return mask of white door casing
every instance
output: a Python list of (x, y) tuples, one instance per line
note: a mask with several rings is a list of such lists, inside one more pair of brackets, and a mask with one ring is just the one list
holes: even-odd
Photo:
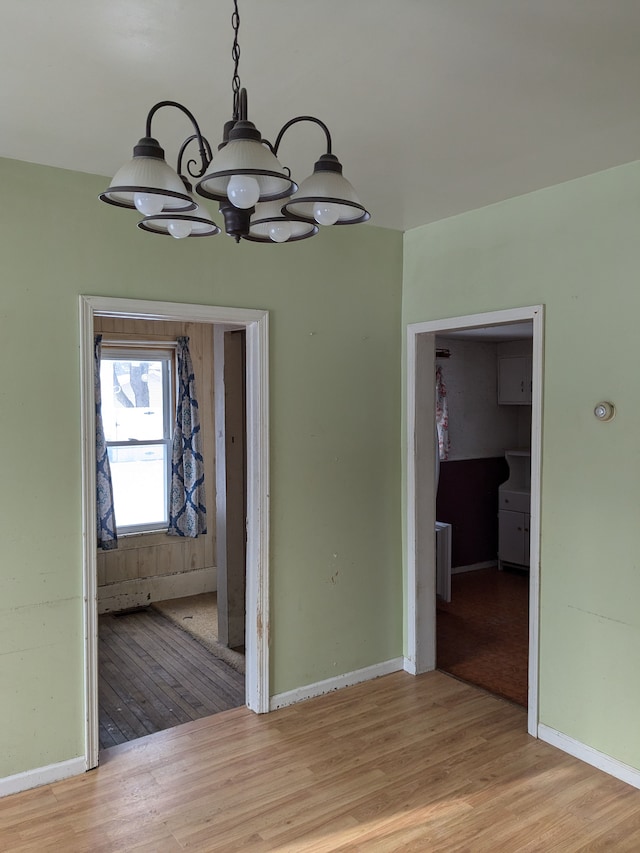
[(433, 451), (435, 423), (435, 396), (432, 383), (423, 378), (435, 376), (435, 336), (454, 331), (500, 325), (531, 320), (533, 324), (531, 489), (529, 598), (528, 732), (536, 738), (538, 734), (539, 606), (542, 412), (544, 306), (539, 305), (411, 324), (407, 325), (407, 377), (406, 394), (407, 442), (406, 465), (406, 520), (407, 590), (405, 604), (407, 624), (407, 651), (404, 669), (414, 674), (434, 670), (436, 663), (435, 491), (435, 463)]
[(269, 711), (269, 417), (268, 312), (263, 310), (228, 308), (200, 305), (89, 296), (80, 296), (81, 396), (83, 557), (85, 695), (85, 758), (87, 770), (98, 765), (98, 674), (96, 536), (95, 461), (95, 420), (93, 374), (94, 315), (143, 319), (229, 324), (246, 329), (247, 375), (247, 513), (246, 668), (246, 705), (257, 714)]

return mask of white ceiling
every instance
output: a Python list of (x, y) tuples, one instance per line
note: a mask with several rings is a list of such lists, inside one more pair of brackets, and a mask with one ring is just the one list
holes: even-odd
[[(640, 158), (640, 0), (305, 0), (240, 0), (240, 74), (249, 94), (249, 116), (271, 141), (287, 118), (303, 113), (316, 115), (330, 125), (336, 153), (376, 224), (401, 230)], [(143, 133), (147, 110), (158, 100), (179, 100), (194, 111), (214, 147), (231, 112), (231, 0), (0, 0), (0, 156), (111, 176), (131, 155), (132, 146)], [(320, 130), (312, 125), (298, 125), (285, 136), (279, 157), (300, 181), (323, 149)], [(164, 109), (154, 120), (153, 130), (174, 166), (179, 143), (191, 130), (180, 113)]]
[(451, 339), (481, 342), (486, 343), (496, 343), (517, 340), (533, 339), (533, 324), (531, 320), (526, 322), (511, 323), (445, 332), (435, 338), (438, 346)]

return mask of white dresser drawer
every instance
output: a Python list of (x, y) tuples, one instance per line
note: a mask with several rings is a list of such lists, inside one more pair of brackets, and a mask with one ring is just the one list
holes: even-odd
[(526, 492), (506, 490), (499, 490), (499, 508), (520, 512), (530, 512), (530, 493)]

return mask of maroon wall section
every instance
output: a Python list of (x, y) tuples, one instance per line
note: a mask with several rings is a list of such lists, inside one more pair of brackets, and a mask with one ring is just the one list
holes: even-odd
[(508, 478), (509, 470), (504, 457), (441, 462), (439, 484), (436, 505), (436, 517), (438, 521), (452, 523), (452, 567), (464, 566), (497, 559), (498, 541), (498, 486)]

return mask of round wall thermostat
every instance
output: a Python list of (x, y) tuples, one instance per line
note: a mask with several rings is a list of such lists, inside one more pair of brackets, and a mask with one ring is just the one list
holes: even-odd
[(604, 422), (612, 420), (615, 415), (615, 406), (609, 402), (601, 402), (595, 407), (594, 412), (597, 419)]

